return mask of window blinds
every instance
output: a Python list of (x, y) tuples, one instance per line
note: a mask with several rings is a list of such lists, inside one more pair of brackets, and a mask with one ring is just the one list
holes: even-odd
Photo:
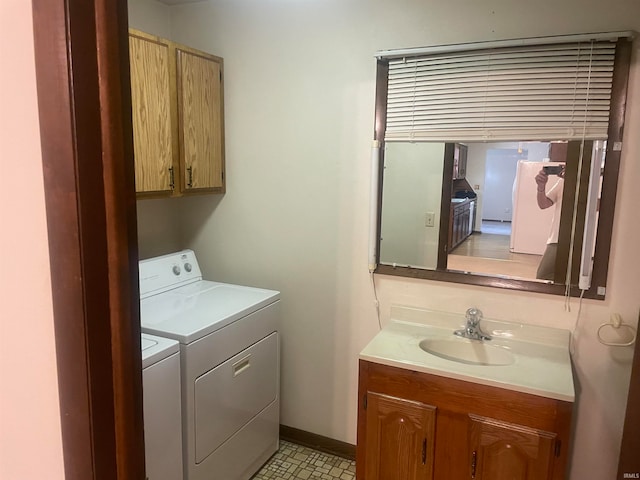
[(389, 58), (386, 141), (486, 141), (576, 139), (606, 139), (616, 43), (611, 41), (589, 41), (553, 44), (526, 45)]

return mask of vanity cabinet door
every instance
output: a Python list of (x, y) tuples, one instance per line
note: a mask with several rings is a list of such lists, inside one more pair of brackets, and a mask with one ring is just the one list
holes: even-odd
[(433, 478), (433, 466), (436, 408), (430, 405), (371, 392), (367, 392), (366, 420), (367, 424), (366, 447), (365, 480), (427, 480)]
[(474, 415), (470, 415), (470, 475), (473, 480), (495, 480), (499, 479), (520, 480), (550, 480), (553, 470), (554, 450), (556, 442), (556, 434)]
[(573, 404), (567, 402), (366, 361), (361, 359), (359, 365), (358, 431), (356, 457), (356, 480), (410, 480), (414, 479), (447, 480), (565, 480)]

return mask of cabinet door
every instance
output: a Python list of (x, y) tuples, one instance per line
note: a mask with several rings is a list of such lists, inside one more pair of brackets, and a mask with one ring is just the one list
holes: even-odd
[(185, 192), (192, 190), (215, 189), (222, 191), (224, 185), (223, 106), (222, 81), (222, 59), (220, 58), (177, 48), (177, 70), (178, 114), (180, 145), (180, 155), (182, 175), (182, 185)]
[(463, 237), (465, 240), (471, 233), (471, 208), (469, 203), (465, 207), (464, 211), (463, 224), (462, 226), (464, 234)]
[(470, 415), (471, 424), (470, 428), (471, 456), (470, 462), (471, 478), (478, 480), (497, 480), (501, 479), (518, 480), (546, 480), (551, 478), (556, 434), (542, 431), (518, 425), (501, 422), (492, 419)]
[(452, 219), (451, 238), (449, 252), (450, 252), (457, 246), (459, 234), (458, 229), (458, 221), (459, 217), (457, 214), (457, 209), (454, 207), (452, 210)]
[(171, 115), (172, 106), (171, 101), (169, 44), (155, 37), (132, 31), (129, 38), (134, 149), (136, 193), (161, 192), (171, 193), (174, 186), (173, 177), (174, 152)]
[(451, 248), (450, 251), (456, 247), (465, 239), (467, 235), (468, 223), (468, 208), (464, 205), (459, 205), (454, 207), (453, 220), (453, 224)]
[(458, 174), (457, 178), (462, 179), (466, 177), (467, 160), (468, 150), (468, 146), (460, 144), (459, 147), (459, 151)]
[(376, 393), (367, 392), (367, 419), (365, 479), (370, 480), (428, 480), (433, 478), (433, 467), (436, 407)]

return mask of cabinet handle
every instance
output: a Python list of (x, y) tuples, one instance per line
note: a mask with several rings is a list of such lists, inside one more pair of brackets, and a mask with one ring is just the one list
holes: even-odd
[(472, 454), (471, 469), (471, 478), (474, 479), (476, 478), (476, 468), (477, 456), (477, 452), (475, 451), (474, 450)]
[(193, 184), (193, 177), (192, 166), (188, 166), (190, 167), (187, 167), (188, 179), (187, 187), (192, 188)]
[(556, 457), (559, 457), (561, 452), (561, 441), (558, 439), (555, 444), (554, 453)]
[(427, 448), (427, 442), (426, 437), (424, 440), (423, 438), (422, 451), (422, 464), (424, 465), (426, 464)]
[(172, 167), (170, 167), (168, 168), (170, 177), (170, 181), (169, 185), (171, 190), (174, 190), (175, 185), (174, 178), (174, 168)]

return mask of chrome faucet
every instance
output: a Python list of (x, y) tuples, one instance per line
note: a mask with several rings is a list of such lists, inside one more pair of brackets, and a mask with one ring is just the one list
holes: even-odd
[(477, 340), (491, 340), (491, 336), (485, 334), (481, 331), (480, 324), (482, 317), (482, 313), (479, 309), (472, 307), (467, 310), (465, 315), (466, 321), (466, 327), (463, 329), (454, 331), (454, 334), (462, 337)]

